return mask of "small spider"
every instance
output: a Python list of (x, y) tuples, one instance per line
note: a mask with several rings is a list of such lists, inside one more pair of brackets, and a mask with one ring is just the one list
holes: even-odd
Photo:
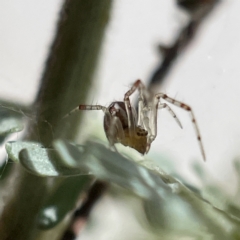
[[(190, 113), (192, 121), (203, 158), (205, 161), (205, 154), (198, 126), (192, 110), (189, 106), (185, 104), (167, 96), (166, 94), (160, 93), (156, 94), (153, 96), (148, 92), (141, 80), (137, 80), (133, 85), (130, 90), (125, 93), (124, 97), (124, 101), (119, 101), (113, 102), (107, 107), (99, 105), (80, 105), (69, 113), (66, 117), (79, 110), (102, 110), (104, 113), (104, 128), (106, 136), (111, 146), (114, 146), (115, 143), (120, 143), (126, 146), (128, 146), (136, 150), (141, 154), (145, 154), (149, 151), (151, 144), (155, 139), (157, 135), (157, 115), (158, 109), (166, 108), (182, 129), (182, 126), (176, 115), (166, 103), (161, 103), (160, 100), (162, 99), (187, 111)], [(137, 90), (139, 91), (138, 104), (138, 114), (134, 107), (130, 104), (130, 96)]]

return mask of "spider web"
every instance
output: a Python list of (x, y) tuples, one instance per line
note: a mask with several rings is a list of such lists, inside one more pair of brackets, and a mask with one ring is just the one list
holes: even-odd
[[(0, 135), (0, 144), (1, 142), (0, 151), (0, 178), (1, 180), (5, 170), (6, 170), (7, 164), (11, 164), (15, 163), (11, 160), (9, 160), (7, 154), (6, 156), (5, 143), (6, 143), (10, 141), (17, 141), (21, 140), (24, 135), (26, 138), (31, 130), (26, 128), (28, 126), (33, 126), (30, 128), (36, 128), (36, 133), (35, 133), (37, 141), (37, 142), (41, 142), (41, 140), (38, 129), (37, 119), (35, 114), (23, 110), (19, 107), (13, 106), (8, 106), (4, 104), (0, 104), (0, 112), (2, 123), (0, 120), (0, 127), (4, 120), (6, 124), (9, 120), (16, 120), (16, 123), (22, 124), (22, 130), (20, 126), (18, 130), (15, 130), (17, 129), (4, 133), (6, 134)], [(52, 136), (52, 139), (54, 139), (54, 130), (52, 124), (46, 120), (41, 120), (39, 121), (45, 122), (51, 132)]]

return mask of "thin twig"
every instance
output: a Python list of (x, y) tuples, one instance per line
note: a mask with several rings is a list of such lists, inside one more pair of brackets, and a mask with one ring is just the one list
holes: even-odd
[(87, 221), (90, 214), (93, 208), (106, 191), (108, 187), (108, 184), (104, 182), (98, 181), (96, 181), (88, 191), (88, 195), (86, 199), (83, 203), (80, 208), (75, 211), (68, 229), (65, 232), (62, 238), (62, 240), (70, 240), (75, 239), (75, 238), (79, 233)]
[(151, 77), (149, 81), (149, 91), (155, 89), (156, 85), (162, 84), (171, 68), (173, 64), (182, 53), (189, 44), (195, 37), (200, 25), (211, 12), (219, 1), (220, 0), (177, 0), (178, 5), (189, 13), (190, 17), (189, 23), (184, 27), (183, 27), (178, 36), (174, 44), (169, 47), (165, 47), (161, 46), (159, 47), (161, 51), (163, 60), (161, 61)]

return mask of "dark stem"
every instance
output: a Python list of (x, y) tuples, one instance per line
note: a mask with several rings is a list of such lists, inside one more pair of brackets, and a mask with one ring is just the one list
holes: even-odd
[(183, 8), (188, 12), (190, 16), (190, 20), (188, 24), (184, 27), (183, 27), (178, 36), (174, 44), (170, 47), (166, 47), (160, 46), (160, 50), (162, 55), (162, 59), (151, 77), (149, 81), (149, 90), (154, 92), (156, 85), (162, 85), (167, 75), (171, 70), (174, 63), (177, 59), (184, 51), (189, 44), (195, 37), (200, 25), (211, 12), (219, 1), (220, 0), (177, 0), (178, 5)]
[[(66, 0), (63, 5), (56, 33), (40, 84), (40, 89), (34, 105), (37, 124), (30, 122), (31, 134), (28, 135), (28, 140), (40, 140), (45, 146), (49, 146), (55, 137), (59, 138), (62, 137), (74, 140), (80, 123), (80, 115), (75, 116), (69, 120), (68, 124), (61, 120), (63, 116), (80, 103), (84, 103), (87, 95), (92, 83), (93, 75), (97, 62), (99, 52), (102, 41), (105, 28), (108, 21), (111, 4), (111, 0), (103, 0), (99, 1), (93, 0)], [(11, 239), (26, 240), (39, 239), (40, 230), (37, 229), (36, 224), (37, 215), (41, 207), (48, 195), (48, 187), (46, 178), (42, 178), (31, 175), (21, 169), (20, 165), (16, 165), (16, 168), (11, 177), (18, 176), (17, 180), (11, 188), (13, 194), (9, 198), (6, 204), (0, 220), (0, 240), (13, 240)], [(51, 234), (51, 240), (57, 239), (59, 233)], [(46, 235), (43, 239), (49, 239)]]
[[(80, 208), (75, 211), (68, 229), (66, 231), (63, 236), (62, 240), (74, 240), (81, 230), (82, 229), (75, 229), (74, 225), (76, 225), (76, 222), (86, 222), (93, 208), (106, 191), (108, 186), (105, 182), (97, 181), (96, 181), (89, 190), (88, 193), (86, 200), (83, 203)], [(83, 226), (79, 224), (81, 227)]]

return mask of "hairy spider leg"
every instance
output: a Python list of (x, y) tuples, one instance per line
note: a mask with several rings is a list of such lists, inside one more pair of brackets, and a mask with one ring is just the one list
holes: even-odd
[(143, 107), (142, 107), (141, 111), (139, 111), (140, 119), (142, 120), (140, 120), (142, 124), (141, 126), (144, 128), (146, 128), (148, 132), (149, 133), (151, 134), (150, 122), (149, 119), (148, 114), (151, 110), (151, 108), (147, 106)]
[(146, 129), (148, 133), (147, 138), (146, 148), (146, 152), (147, 154), (150, 149), (151, 143), (151, 141), (152, 131), (150, 126), (150, 122), (149, 119), (148, 114), (151, 110), (151, 108), (149, 107), (144, 107), (139, 114), (140, 114), (140, 116), (142, 120), (141, 120), (145, 129)]
[(138, 103), (138, 120), (137, 122), (138, 126), (144, 127), (144, 124), (148, 131), (150, 130), (148, 122), (147, 124), (147, 118), (144, 122), (145, 117), (147, 117), (146, 113), (149, 111), (149, 106), (147, 106), (143, 105), (147, 102), (148, 95), (148, 92), (144, 84), (140, 81), (142, 80), (137, 80), (135, 83), (137, 86), (139, 92)]
[(145, 87), (142, 83), (141, 80), (137, 80), (133, 85), (130, 90), (125, 93), (124, 97), (124, 101), (127, 114), (128, 120), (128, 124), (130, 137), (135, 131), (136, 121), (134, 118), (132, 107), (130, 101), (130, 96), (138, 89), (140, 94), (139, 101), (140, 109), (138, 109), (138, 117), (137, 121), (142, 124), (142, 123), (139, 116), (139, 112), (143, 106), (143, 100), (144, 102), (143, 95), (145, 91)]
[(144, 106), (143, 99), (141, 95), (140, 95), (138, 99), (138, 114), (137, 125), (139, 126), (143, 126), (142, 111), (143, 113)]
[(190, 106), (186, 105), (186, 104), (169, 97), (165, 94), (161, 93), (159, 93), (155, 95), (155, 103), (156, 109), (155, 107), (154, 114), (155, 114), (153, 127), (154, 131), (154, 138), (156, 137), (157, 131), (157, 114), (158, 104), (161, 98), (168, 102), (181, 108), (189, 112), (195, 131), (200, 148), (204, 161), (206, 160), (204, 148), (201, 139), (199, 128), (195, 119), (194, 114)]
[(165, 103), (161, 103), (158, 105), (158, 109), (166, 108), (172, 116), (176, 121), (177, 123), (180, 127), (181, 128), (183, 128), (181, 123), (179, 119), (177, 117), (173, 110)]
[[(152, 110), (150, 106), (144, 106), (144, 97), (146, 102), (148, 97), (148, 93), (147, 90), (141, 80), (137, 80), (133, 85), (133, 86), (125, 95), (125, 100), (128, 96), (128, 99), (138, 88), (139, 93), (138, 106), (138, 120), (137, 122), (139, 126), (145, 127), (148, 132), (147, 148), (147, 152), (149, 151), (151, 143), (153, 142), (156, 137), (156, 133), (152, 133), (152, 130), (150, 126), (150, 121), (148, 116), (147, 115), (148, 112)], [(170, 107), (165, 103), (161, 104), (160, 101), (158, 107), (159, 109), (164, 108), (166, 108), (175, 119), (179, 126), (182, 128), (182, 126), (179, 120), (176, 115)], [(157, 111), (155, 114), (153, 111), (153, 118), (154, 124), (151, 124), (153, 127), (156, 126), (157, 122)]]
[(71, 111), (71, 112), (64, 116), (64, 118), (69, 116), (80, 110), (102, 110), (104, 113), (109, 119), (109, 131), (106, 132), (107, 137), (109, 141), (110, 146), (114, 148), (117, 152), (117, 150), (114, 144), (116, 141), (115, 136), (116, 138), (116, 132), (113, 131), (117, 131), (117, 136), (120, 138), (124, 138), (124, 133), (121, 122), (120, 121), (118, 117), (114, 116), (115, 115), (114, 112), (111, 114), (110, 115), (109, 109), (101, 105), (82, 105), (84, 104), (80, 105)]
[[(148, 137), (147, 148), (146, 148), (148, 153), (149, 149), (150, 151), (150, 146), (151, 144), (154, 140), (156, 136), (156, 133), (154, 133), (156, 127), (153, 127), (157, 125), (157, 111), (155, 114), (155, 111), (151, 111), (152, 108), (150, 107), (146, 107), (144, 108), (143, 108), (141, 116), (145, 127), (147, 130), (149, 134)], [(182, 128), (182, 124), (181, 123), (172, 109), (165, 103), (163, 103), (163, 104), (159, 102), (157, 108), (160, 109), (166, 108), (172, 116), (176, 121), (178, 125)], [(146, 113), (150, 111), (153, 112), (153, 121), (151, 124), (153, 131), (151, 130), (149, 118), (146, 114)]]
[(101, 110), (105, 113), (107, 110), (107, 108), (103, 106), (99, 105), (79, 105), (79, 106), (75, 108), (63, 117), (64, 118), (68, 117), (76, 112), (78, 112), (80, 110)]
[(146, 129), (148, 133), (147, 138), (146, 154), (149, 151), (151, 143), (150, 136), (152, 135), (150, 126), (149, 121), (148, 112), (152, 110), (151, 109), (149, 106), (144, 106), (144, 103), (147, 102), (148, 96), (149, 98), (148, 94), (149, 94), (145, 86), (141, 81), (142, 80), (137, 80), (133, 85), (131, 89), (125, 94), (125, 98), (127, 95), (128, 99), (130, 95), (132, 95), (138, 88), (139, 93), (138, 104), (138, 114), (137, 125), (142, 127)]
[(107, 131), (105, 130), (107, 137), (109, 141), (110, 146), (113, 146), (115, 150), (117, 148), (113, 145), (120, 139), (124, 139), (125, 135), (124, 132), (123, 127), (120, 120), (116, 115), (116, 109), (112, 109), (112, 113), (110, 114), (111, 113), (107, 110), (105, 113), (105, 119), (108, 118), (109, 120), (109, 122), (106, 122), (104, 123), (108, 125), (108, 129)]
[[(153, 142), (156, 137), (156, 134), (154, 130), (157, 123), (157, 112), (153, 112), (154, 120), (153, 118), (154, 123), (151, 124), (153, 127), (153, 133), (150, 126), (150, 121), (148, 116), (148, 112), (152, 110), (150, 106), (144, 106), (144, 104), (148, 99), (149, 98), (147, 90), (141, 80), (137, 80), (133, 85), (131, 89), (125, 94), (124, 100), (126, 108), (127, 113), (128, 117), (128, 123), (130, 131), (130, 133), (132, 133), (132, 129), (135, 125), (133, 121), (131, 119), (131, 114), (132, 110), (129, 98), (138, 88), (139, 93), (138, 106), (138, 114), (137, 125), (143, 127), (145, 127), (148, 132), (147, 143), (147, 152), (149, 151), (151, 143)], [(179, 120), (176, 115), (169, 106), (165, 103), (163, 104), (159, 104), (158, 107), (159, 109), (164, 108), (166, 108), (175, 119), (179, 126), (182, 128), (182, 126)]]

